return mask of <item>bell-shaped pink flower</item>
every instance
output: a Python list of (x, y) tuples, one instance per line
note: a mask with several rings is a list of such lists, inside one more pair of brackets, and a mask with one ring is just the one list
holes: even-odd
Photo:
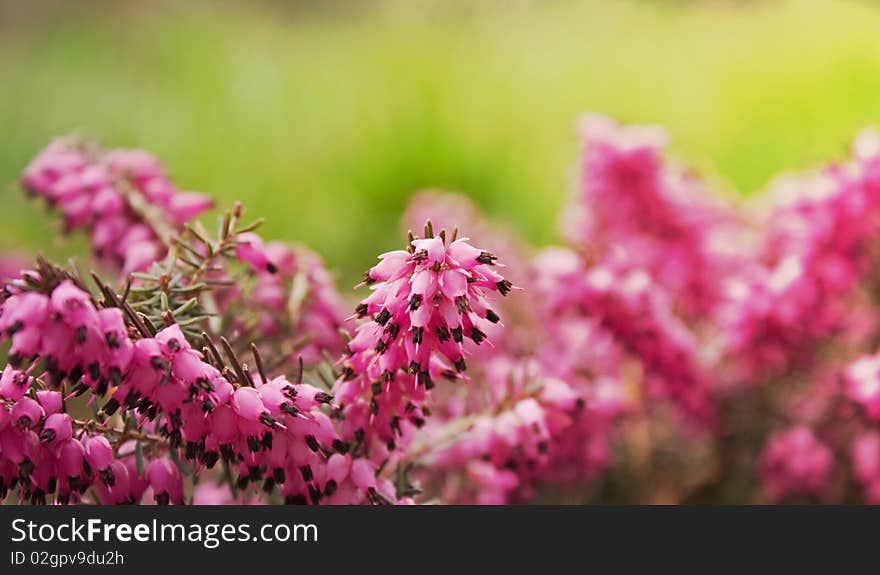
[(63, 409), (63, 398), (60, 392), (48, 390), (40, 390), (36, 392), (38, 402), (39, 402), (47, 414), (53, 414), (61, 412)]
[(63, 477), (80, 477), (83, 471), (86, 455), (86, 451), (81, 442), (75, 439), (70, 439), (61, 443), (59, 447), (59, 469)]
[(63, 413), (55, 413), (48, 416), (45, 421), (40, 436), (41, 441), (48, 444), (57, 444), (64, 443), (72, 437), (72, 421), (70, 415)]
[(114, 460), (114, 455), (113, 450), (108, 440), (104, 436), (98, 435), (89, 437), (85, 442), (84, 446), (86, 450), (86, 460), (92, 470), (99, 473), (104, 484), (112, 487), (116, 479), (111, 466)]
[(13, 406), (11, 414), (13, 422), (18, 426), (27, 429), (31, 429), (37, 426), (44, 416), (45, 412), (38, 402), (26, 396), (18, 399)]
[(0, 376), (0, 397), (10, 401), (16, 401), (23, 397), (27, 391), (32, 380), (24, 371), (18, 370), (7, 364)]
[(183, 491), (182, 478), (179, 470), (175, 464), (169, 459), (163, 457), (150, 461), (146, 471), (147, 478), (152, 489), (157, 502), (161, 505), (166, 505), (170, 503), (179, 504), (183, 504)]

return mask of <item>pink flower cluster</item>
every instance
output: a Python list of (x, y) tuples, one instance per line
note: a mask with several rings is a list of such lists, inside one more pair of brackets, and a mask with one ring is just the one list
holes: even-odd
[(347, 347), (342, 376), (337, 384), (336, 397), (345, 412), (345, 435), (380, 455), (398, 448), (401, 441), (406, 442), (414, 429), (421, 427), (428, 412), (425, 402), (437, 379), (459, 379), (466, 368), (467, 347), (485, 344), (487, 325), (499, 323), (500, 317), (492, 308), (487, 296), (494, 291), (506, 296), (513, 285), (500, 274), (496, 256), (469, 244), (465, 238), (447, 240), (444, 234), (411, 240), (407, 250), (389, 252), (380, 256), (381, 261), (367, 272), (364, 284), (371, 286), (372, 293), (357, 306), (357, 316), (364, 319)]
[[(609, 366), (595, 373), (599, 375), (615, 375), (613, 362), (618, 363), (624, 354), (630, 354), (641, 364), (646, 392), (654, 397), (668, 400), (680, 409), (681, 413), (697, 424), (711, 424), (714, 409), (710, 395), (710, 380), (699, 356), (699, 343), (695, 336), (675, 314), (663, 291), (658, 289), (647, 272), (630, 264), (627, 258), (614, 253), (605, 260), (588, 268), (577, 254), (566, 250), (556, 249), (545, 252), (536, 259), (537, 287), (550, 304), (546, 313), (550, 323), (561, 321), (569, 325), (573, 317), (589, 324), (573, 328), (582, 336), (598, 332), (605, 340), (604, 361)], [(565, 325), (551, 331), (566, 330)], [(555, 353), (552, 349), (541, 353)]]
[(31, 389), (34, 378), (9, 366), (4, 369), (0, 393), (0, 499), (5, 499), (10, 491), (18, 486), (20, 500), (43, 504), (49, 496), (61, 503), (77, 501), (94, 485), (102, 503), (132, 503), (140, 500), (149, 488), (159, 503), (183, 503), (182, 478), (176, 466), (166, 457), (151, 459), (145, 472), (138, 472), (130, 442), (119, 449), (129, 451), (129, 456), (117, 459), (106, 436), (89, 433), (64, 412), (64, 399), (59, 391), (42, 389), (34, 393), (35, 398), (24, 394)]
[[(111, 417), (120, 410), (137, 423), (137, 428), (155, 433), (164, 447), (201, 468), (210, 469), (221, 459), (236, 471), (238, 487), (244, 489), (252, 482), (269, 492), (276, 486), (288, 502), (354, 503), (369, 499), (380, 503), (396, 499), (392, 485), (376, 478), (372, 462), (352, 459), (328, 415), (319, 409), (333, 400), (331, 395), (305, 383), (292, 383), (282, 376), (267, 381), (207, 360), (203, 353), (193, 349), (178, 325), (172, 324), (152, 336), (132, 340), (120, 309), (112, 307), (98, 309), (89, 294), (67, 279), (45, 294), (33, 291), (19, 291), (6, 298), (0, 311), (0, 328), (11, 337), (15, 365), (30, 364), (23, 372), (9, 365), (3, 375), (3, 399), (12, 402), (4, 419), (4, 448), (0, 459), (7, 488), (16, 477), (26, 493), (43, 496), (57, 492), (60, 501), (76, 500), (90, 485), (83, 473), (104, 483), (98, 492), (103, 502), (138, 502), (149, 485), (158, 502), (184, 502), (179, 470), (166, 458), (151, 458), (144, 475), (132, 472), (133, 457), (121, 455), (131, 443), (120, 440), (114, 447), (100, 434), (84, 445), (88, 467), (79, 466), (76, 475), (60, 469), (60, 443), (73, 453), (71, 418), (61, 412), (65, 400), (58, 391), (45, 391), (52, 404), (51, 411), (25, 394), (36, 386), (62, 389), (64, 379), (83, 382), (71, 395), (90, 389), (94, 400), (110, 394), (101, 411)], [(49, 385), (41, 375), (32, 376), (43, 360), (48, 367)], [(158, 439), (139, 436), (136, 440), (151, 443)], [(56, 450), (40, 451), (40, 441)], [(63, 456), (76, 464), (76, 454)]]
[(536, 366), (499, 358), (485, 365), (489, 408), (480, 413), (449, 418), (446, 427), (430, 431), (436, 436), (448, 432), (449, 427), (461, 426), (462, 421), (468, 422), (466, 427), (424, 460), (430, 467), (432, 476), (446, 472), (461, 471), (468, 480), (444, 481), (442, 500), (483, 504), (497, 504), (526, 500), (533, 495), (536, 482), (546, 480), (553, 472), (554, 457), (585, 407), (584, 400), (563, 380), (543, 378)]
[(846, 397), (855, 404), (860, 406), (869, 420), (873, 422), (880, 422), (880, 356), (874, 355), (861, 357), (847, 368), (844, 380)]
[(126, 273), (145, 269), (167, 252), (169, 236), (183, 224), (211, 207), (212, 201), (202, 194), (178, 191), (154, 156), (141, 150), (123, 150), (101, 151), (73, 138), (62, 138), (54, 141), (34, 159), (26, 169), (22, 181), (28, 191), (41, 197), (63, 215), (65, 231), (82, 229), (89, 233), (94, 251), (101, 260)]
[(307, 364), (315, 364), (323, 360), (324, 352), (337, 357), (344, 347), (343, 305), (332, 278), (318, 255), (302, 246), (291, 246), (282, 242), (265, 243), (256, 233), (250, 232), (238, 236), (237, 258), (248, 264), (257, 280), (249, 294), (249, 306), (258, 312), (256, 333), (277, 343), (296, 337), (300, 356)]
[[(421, 237), (410, 236), (406, 249), (382, 254), (361, 285), (371, 288), (347, 323), (332, 278), (317, 255), (303, 247), (265, 241), (248, 226), (239, 226), (239, 208), (221, 218), (219, 240), (208, 239), (201, 224), (182, 225), (209, 206), (204, 197), (177, 191), (152, 157), (141, 152), (103, 152), (71, 140), (55, 141), (28, 166), (23, 183), (64, 214), (67, 229), (87, 229), (100, 259), (126, 272), (142, 269), (173, 249), (162, 268), (155, 266), (117, 293), (98, 281), (103, 300), (94, 300), (82, 278), (46, 264), (4, 284), (0, 313), (0, 334), (9, 341), (8, 364), (0, 375), (0, 497), (36, 502), (287, 503), (329, 504), (434, 502), (496, 504), (542, 501), (718, 501), (823, 502), (880, 501), (880, 281), (880, 136), (868, 131), (856, 140), (851, 157), (813, 173), (779, 180), (756, 214), (713, 196), (697, 175), (665, 158), (666, 134), (656, 127), (624, 127), (608, 119), (588, 117), (581, 125), (583, 147), (578, 181), (565, 217), (564, 245), (534, 251), (510, 231), (485, 221), (470, 200), (436, 191), (418, 193), (403, 219), (408, 226), (430, 218)], [(469, 230), (489, 252), (458, 236), (458, 225)], [(499, 299), (513, 290), (512, 278), (526, 296)], [(504, 274), (498, 258), (518, 266)]]
[[(58, 385), (66, 378), (76, 381), (82, 380), (83, 385), (103, 395), (112, 385), (118, 385), (132, 358), (133, 349), (121, 311), (115, 308), (96, 309), (89, 294), (67, 279), (59, 285), (48, 295), (32, 291), (11, 291), (3, 301), (0, 310), (0, 331), (11, 339), (9, 361), (14, 367), (33, 362), (38, 358), (45, 360), (49, 377), (54, 385)], [(15, 288), (11, 284), (7, 284), (7, 293)]]
[(674, 303), (693, 317), (711, 311), (721, 298), (722, 286), (718, 279), (727, 274), (736, 261), (730, 243), (740, 241), (744, 235), (735, 212), (706, 193), (701, 182), (683, 169), (665, 161), (663, 157), (667, 136), (661, 128), (650, 126), (624, 127), (605, 117), (587, 116), (581, 120), (582, 155), (579, 185), (576, 189), (574, 202), (566, 212), (564, 223), (566, 234), (572, 244), (583, 250), (602, 253), (613, 249), (619, 251), (634, 265), (645, 270)]
[[(604, 354), (609, 358), (636, 358), (642, 369), (644, 393), (672, 400), (693, 421), (715, 424), (720, 432), (715, 447), (719, 461), (754, 453), (749, 425), (775, 426), (735, 415), (738, 404), (762, 406), (760, 414), (791, 421), (788, 431), (775, 431), (764, 447), (758, 472), (765, 496), (774, 502), (812, 496), (823, 501), (852, 497), (838, 479), (849, 472), (870, 498), (869, 448), (857, 448), (859, 437), (869, 437), (880, 411), (876, 358), (868, 355), (849, 366), (855, 356), (872, 353), (878, 332), (876, 289), (877, 242), (880, 238), (880, 136), (870, 130), (857, 137), (851, 158), (810, 175), (780, 179), (753, 223), (747, 223), (751, 214), (708, 198), (699, 180), (663, 158), (666, 136), (659, 128), (623, 127), (605, 118), (589, 117), (582, 124), (584, 154), (575, 201), (567, 216), (567, 235), (577, 253), (553, 252), (549, 270), (570, 270), (553, 290), (553, 278), (536, 283), (558, 310), (572, 307), (610, 333), (618, 347)], [(838, 466), (851, 452), (863, 461), (850, 471)]]
[(744, 371), (741, 377), (748, 378), (786, 370), (792, 365), (809, 361), (816, 348), (834, 336), (843, 336), (856, 346), (877, 326), (870, 309), (870, 300), (864, 295), (865, 281), (870, 279), (873, 246), (880, 234), (880, 155), (873, 158), (858, 158), (851, 164), (805, 178), (781, 180), (774, 189), (776, 204), (771, 211), (760, 256), (753, 266), (730, 286), (731, 301), (724, 318), (730, 353), (743, 359)]
[(852, 443), (850, 455), (853, 467), (853, 474), (863, 490), (865, 502), (872, 505), (880, 504), (880, 431), (867, 431), (855, 437)]
[(712, 423), (714, 408), (710, 395), (710, 381), (698, 355), (699, 345), (695, 336), (675, 314), (661, 292), (657, 291), (646, 272), (612, 261), (596, 267), (587, 272), (583, 304), (588, 313), (597, 318), (602, 326), (606, 328), (625, 349), (640, 359), (644, 372), (646, 389), (650, 393), (669, 400), (680, 409), (683, 414), (702, 424)]
[[(709, 468), (728, 458), (755, 461), (753, 430), (741, 429), (736, 404), (764, 406), (795, 422), (772, 434), (757, 465), (744, 470), (760, 477), (764, 493), (771, 501), (852, 497), (835, 480), (845, 472), (837, 463), (852, 457), (854, 478), (869, 501), (875, 484), (869, 438), (874, 424), (877, 374), (870, 357), (847, 371), (850, 358), (870, 351), (876, 336), (873, 290), (877, 146), (871, 134), (858, 138), (852, 160), (830, 168), (819, 178), (797, 179), (760, 225), (745, 225), (745, 215), (702, 196), (703, 188), (695, 178), (663, 161), (661, 144), (648, 133), (594, 120), (587, 130), (582, 184), (573, 214), (587, 217), (571, 236), (573, 249), (551, 249), (537, 256), (522, 283), (532, 295), (528, 306), (505, 305), (502, 311), (512, 321), (496, 348), (485, 348), (466, 391), (443, 394), (444, 406), (414, 446), (437, 440), (443, 447), (427, 458), (427, 483), (442, 478), (436, 491), (443, 500), (501, 502), (528, 500), (546, 484), (580, 484), (611, 463), (614, 443), (635, 456), (646, 449), (694, 451), (680, 459), (702, 457), (694, 444), (666, 438), (670, 420), (650, 407), (660, 398), (677, 407), (688, 423), (712, 424), (717, 431), (714, 458), (701, 464)], [(502, 388), (493, 383), (505, 364), (522, 365), (515, 357), (528, 357), (540, 381), (560, 382), (581, 408), (561, 419), (552, 404), (525, 410), (528, 417), (568, 422), (553, 429), (524, 425), (516, 385)], [(513, 436), (523, 446), (547, 445), (547, 453), (535, 458), (529, 449), (498, 465)], [(444, 432), (472, 418), (480, 424), (461, 433), (461, 441), (444, 440)], [(697, 481), (735, 481), (726, 467)], [(486, 389), (507, 389), (489, 401), (479, 401)], [(803, 383), (786, 381), (794, 367)], [(490, 455), (474, 463), (473, 455), (485, 449)], [(652, 437), (640, 436), (644, 418)], [(435, 199), (441, 214), (451, 204)], [(841, 388), (834, 374), (847, 374)], [(854, 413), (867, 416), (853, 423)], [(691, 489), (707, 489), (698, 482)]]
[(800, 425), (771, 435), (760, 462), (760, 472), (766, 494), (772, 502), (780, 502), (792, 497), (814, 497), (821, 501), (825, 494), (834, 463), (833, 451), (817, 438), (808, 427)]

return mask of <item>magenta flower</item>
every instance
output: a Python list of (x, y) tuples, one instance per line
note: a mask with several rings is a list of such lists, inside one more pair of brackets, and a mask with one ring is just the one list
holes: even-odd
[(873, 290), (874, 246), (880, 238), (880, 154), (877, 148), (878, 135), (868, 130), (854, 142), (852, 158), (843, 164), (831, 165), (822, 171), (778, 178), (771, 189), (769, 201), (763, 202), (765, 231), (755, 262), (748, 266), (728, 286), (729, 304), (724, 307), (721, 322), (726, 338), (725, 347), (741, 379), (768, 379), (788, 372), (812, 358), (833, 339), (838, 339), (854, 350), (865, 346), (877, 324), (871, 301), (864, 292)]
[(112, 465), (114, 461), (114, 456), (112, 447), (109, 442), (104, 436), (96, 435), (88, 438), (84, 443), (85, 451), (85, 458), (91, 470), (99, 474), (104, 484), (111, 487), (114, 485), (116, 479)]
[(37, 399), (47, 414), (53, 414), (62, 412), (64, 407), (63, 404), (63, 398), (60, 392), (48, 390), (40, 390), (36, 392)]
[[(105, 505), (113, 505), (132, 504), (137, 502), (139, 498), (136, 498), (133, 493), (132, 475), (128, 466), (123, 462), (118, 460), (114, 460), (105, 472), (102, 472), (102, 482), (96, 484), (95, 487), (100, 499), (100, 502)], [(109, 482), (107, 478), (113, 478)]]
[(257, 313), (258, 333), (274, 345), (297, 345), (298, 356), (307, 364), (312, 365), (322, 361), (325, 351), (338, 356), (344, 345), (342, 303), (331, 276), (318, 255), (301, 246), (291, 246), (281, 242), (265, 243), (256, 233), (245, 233), (238, 236), (236, 256), (249, 265), (256, 277), (256, 283), (249, 294), (249, 308)]
[(61, 481), (62, 493), (69, 501), (71, 493), (78, 491), (88, 489), (89, 482), (85, 480), (85, 457), (86, 453), (85, 449), (80, 441), (76, 439), (70, 439), (59, 444), (58, 451), (58, 474)]
[(373, 293), (358, 306), (358, 316), (371, 316), (375, 324), (360, 328), (350, 347), (354, 353), (372, 350), (382, 357), (391, 346), (401, 350), (403, 354), (394, 354), (385, 370), (392, 375), (399, 370), (408, 368), (418, 373), (426, 372), (433, 352), (437, 352), (459, 371), (464, 371), (464, 338), (479, 346), (485, 338), (485, 333), (481, 328), (500, 319), (490, 306), (487, 295), (494, 291), (506, 295), (513, 287), (497, 270), (496, 257), (490, 253), (473, 247), (463, 237), (448, 244), (439, 237), (412, 240), (410, 251), (389, 252), (380, 256), (381, 262), (370, 270), (364, 283), (372, 286)]
[[(542, 377), (535, 364), (498, 357), (487, 364), (485, 376), (489, 398), (487, 408), (466, 417), (452, 417), (445, 425), (432, 425), (428, 430), (426, 441), (430, 443), (434, 437), (440, 447), (422, 460), (432, 471), (432, 475), (446, 475), (442, 489), (445, 500), (463, 503), (496, 504), (509, 503), (527, 499), (541, 482), (551, 480), (554, 473), (554, 452), (562, 446), (581, 417), (587, 417), (584, 400), (564, 381)], [(461, 425), (462, 420), (471, 422), (469, 426), (452, 438), (449, 429)]]
[(72, 421), (70, 416), (64, 413), (55, 413), (47, 416), (40, 434), (41, 442), (53, 444), (62, 444), (72, 438)]
[(178, 468), (169, 458), (160, 458), (151, 460), (146, 470), (146, 475), (155, 497), (157, 503), (161, 505), (166, 505), (170, 503), (177, 504), (182, 504), (184, 500), (183, 493), (183, 484), (182, 477)]
[[(520, 235), (514, 230), (487, 218), (479, 209), (470, 198), (463, 194), (439, 190), (430, 189), (418, 192), (410, 199), (405, 213), (401, 219), (404, 233), (409, 229), (419, 229), (430, 219), (434, 228), (452, 230), (456, 228), (467, 230), (472, 243), (491, 246), (499, 261), (512, 262), (521, 261), (528, 256), (529, 248)], [(505, 277), (519, 286), (523, 278), (522, 274), (523, 270), (512, 268), (505, 268)]]
[(30, 359), (40, 351), (44, 324), (48, 319), (50, 308), (48, 298), (38, 293), (27, 292), (14, 294), (6, 299), (0, 312), (0, 330), (11, 337), (12, 344), (9, 350), (9, 356), (11, 364), (16, 365)]
[[(538, 348), (538, 354), (546, 371), (582, 389), (601, 380), (612, 382), (620, 377), (620, 365), (628, 357), (642, 366), (645, 390), (651, 397), (665, 400), (674, 405), (687, 422), (701, 427), (712, 426), (715, 411), (711, 384), (696, 335), (676, 313), (665, 293), (645, 270), (635, 265), (623, 253), (616, 253), (589, 267), (575, 251), (553, 249), (540, 254), (534, 263), (534, 291), (540, 295), (541, 326), (546, 333)], [(618, 383), (609, 383), (606, 388), (618, 387), (615, 411), (622, 411), (627, 403)], [(583, 381), (585, 372), (600, 376)]]
[(398, 440), (405, 440), (412, 430), (424, 424), (426, 392), (434, 387), (436, 378), (457, 379), (466, 368), (465, 356), (469, 345), (481, 345), (486, 338), (487, 326), (501, 321), (487, 297), (493, 292), (508, 294), (513, 286), (498, 271), (497, 259), (492, 253), (472, 247), (465, 238), (448, 241), (444, 235), (411, 240), (408, 250), (390, 252), (380, 256), (381, 261), (366, 273), (364, 284), (371, 286), (372, 293), (357, 306), (357, 317), (371, 319), (361, 324), (349, 344), (342, 377), (337, 383), (336, 398), (347, 414), (346, 436), (373, 444), (378, 439), (377, 452), (396, 449)]
[(870, 431), (859, 434), (852, 442), (850, 453), (854, 475), (861, 486), (867, 503), (873, 505), (880, 503), (880, 434), (876, 431)]
[[(583, 147), (574, 199), (566, 212), (565, 246), (545, 249), (511, 276), (498, 260), (521, 262), (531, 251), (515, 235), (486, 221), (466, 198), (435, 192), (419, 193), (405, 218), (430, 217), (448, 230), (435, 235), (431, 223), (402, 250), (384, 253), (364, 277), (368, 292), (347, 325), (331, 274), (317, 255), (301, 246), (269, 241), (241, 222), (241, 206), (222, 214), (217, 238), (193, 219), (211, 206), (206, 196), (177, 189), (153, 155), (133, 150), (105, 151), (72, 139), (55, 141), (28, 166), (21, 178), (25, 188), (63, 216), (65, 231), (85, 231), (100, 265), (67, 270), (40, 259), (37, 268), (5, 282), (0, 298), (0, 338), (9, 360), (0, 374), (0, 503), (183, 503), (394, 504), (418, 502), (502, 504), (542, 501), (601, 501), (608, 493), (632, 502), (705, 502), (735, 492), (773, 502), (880, 501), (880, 329), (877, 267), (880, 250), (880, 134), (868, 132), (856, 140), (850, 158), (815, 172), (779, 180), (759, 216), (708, 196), (704, 182), (667, 158), (665, 132), (592, 117), (582, 123)], [(81, 272), (94, 267), (120, 272), (146, 271), (106, 282)], [(500, 251), (483, 251), (450, 229), (464, 223), (481, 245), (496, 245)], [(513, 289), (512, 278), (530, 297), (500, 300)]]
[(32, 382), (32, 378), (28, 376), (26, 372), (14, 368), (10, 365), (7, 365), (0, 376), (0, 397), (10, 401), (16, 401), (23, 397), (29, 388)]
[(875, 355), (860, 358), (849, 367), (846, 373), (845, 384), (845, 390), (848, 398), (862, 407), (869, 418), (874, 421), (880, 421), (880, 357)]
[(190, 192), (181, 192), (172, 184), (155, 158), (146, 152), (135, 150), (117, 150), (105, 152), (72, 138), (56, 139), (25, 168), (22, 183), (27, 190), (42, 197), (63, 214), (65, 230), (84, 229), (90, 236), (95, 253), (102, 260), (117, 267), (126, 273), (146, 269), (166, 253), (169, 233), (180, 229), (183, 224), (210, 208), (213, 203), (206, 196)]
[(12, 422), (17, 426), (27, 429), (31, 429), (37, 426), (45, 415), (45, 412), (38, 402), (28, 397), (21, 397), (13, 404), (11, 415)]
[(622, 126), (608, 118), (590, 115), (584, 118), (579, 125), (583, 148), (580, 177), (573, 202), (564, 217), (565, 231), (572, 244), (590, 253), (620, 251), (635, 265), (644, 269), (675, 303), (693, 317), (705, 314), (719, 305), (723, 295), (723, 278), (729, 275), (741, 258), (729, 246), (743, 244), (748, 235), (732, 208), (712, 198), (700, 181), (688, 172), (664, 159), (667, 136), (663, 129), (653, 126)]
[(608, 261), (589, 270), (584, 288), (583, 304), (588, 312), (626, 348), (634, 353), (644, 366), (647, 391), (654, 396), (668, 399), (692, 422), (701, 425), (712, 424), (716, 411), (711, 396), (711, 384), (699, 354), (698, 342), (693, 332), (673, 313), (671, 305), (655, 287), (650, 277), (644, 271), (630, 267), (626, 261)]
[(814, 497), (821, 499), (825, 496), (833, 464), (833, 454), (829, 447), (818, 439), (809, 428), (802, 424), (773, 434), (766, 445), (760, 461), (760, 473), (766, 495), (773, 502), (780, 502), (789, 498)]

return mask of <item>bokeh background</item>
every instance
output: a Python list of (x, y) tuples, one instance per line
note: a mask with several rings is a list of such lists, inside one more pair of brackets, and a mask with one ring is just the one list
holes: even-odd
[(410, 194), (423, 187), (442, 187), (467, 193), (490, 215), (513, 226), (537, 245), (554, 241), (558, 213), (566, 198), (577, 153), (573, 124), (580, 112), (596, 111), (630, 122), (662, 123), (671, 131), (673, 155), (696, 166), (723, 193), (736, 197), (759, 193), (772, 174), (840, 155), (858, 128), (880, 121), (880, 3), (853, 0), (743, 1), (402, 0), (306, 2), (0, 1), (0, 249), (39, 249), (58, 256), (82, 248), (77, 240), (57, 239), (57, 223), (10, 185), (27, 162), (52, 136), (77, 131), (110, 146), (144, 147), (158, 154), (180, 186), (212, 193), (224, 204), (240, 198), (254, 215), (266, 215), (265, 236), (305, 242), (321, 253), (343, 282), (353, 282), (379, 252), (401, 245), (398, 222)]

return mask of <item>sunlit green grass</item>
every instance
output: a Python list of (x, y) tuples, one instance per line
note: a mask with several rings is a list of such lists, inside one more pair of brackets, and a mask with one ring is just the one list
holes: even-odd
[[(343, 9), (302, 13), (186, 4), (97, 13), (72, 11), (0, 38), (0, 182), (13, 181), (24, 164), (52, 135), (78, 130), (109, 145), (142, 146), (159, 154), (181, 186), (210, 191), (223, 201), (244, 200), (253, 215), (267, 215), (266, 235), (312, 244), (346, 282), (371, 263), (376, 253), (399, 244), (397, 222), (409, 194), (421, 187), (447, 187), (468, 193), (492, 216), (509, 221), (537, 244), (554, 241), (556, 217), (568, 191), (577, 149), (573, 125), (580, 112), (597, 111), (631, 121), (660, 123), (670, 128), (675, 156), (698, 167), (727, 194), (758, 192), (776, 171), (803, 167), (841, 154), (860, 126), (880, 121), (880, 11), (869, 2), (817, 1), (787, 2), (484, 2), (466, 9), (464, 4), (399, 2), (349, 15)], [(55, 228), (39, 207), (10, 190), (2, 194), (0, 248), (27, 246), (64, 252), (71, 248), (53, 240)]]

